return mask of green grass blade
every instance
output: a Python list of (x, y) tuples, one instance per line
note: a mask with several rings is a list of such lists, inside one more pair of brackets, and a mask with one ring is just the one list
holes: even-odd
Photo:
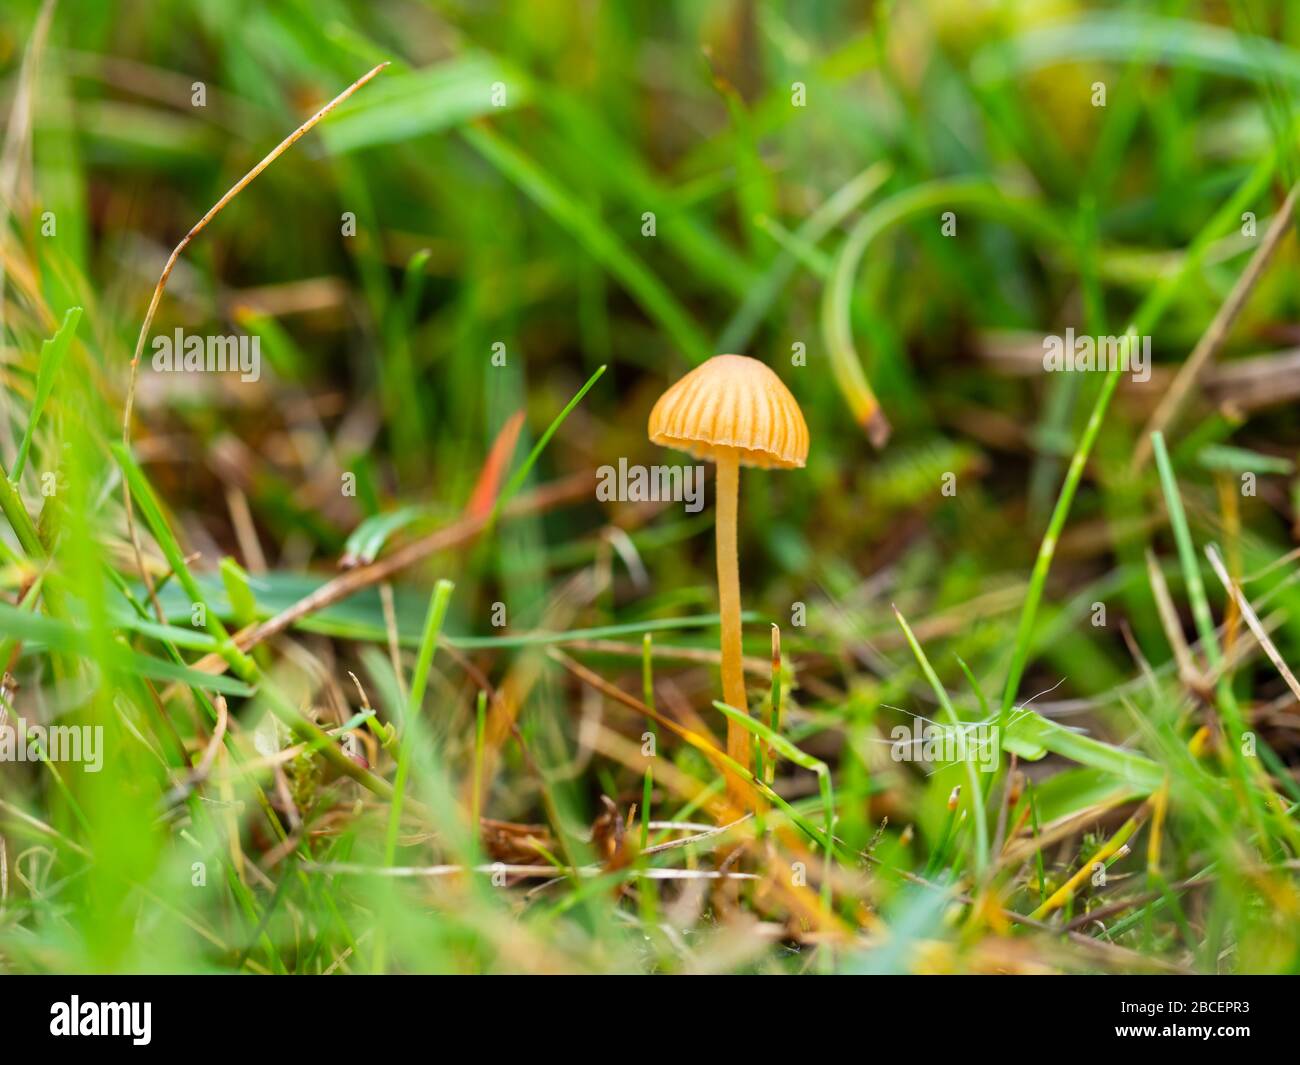
[(68, 310), (60, 327), (52, 338), (43, 342), (39, 362), (35, 391), (26, 426), (10, 476), (12, 481), (20, 481), (35, 431), (53, 388), (55, 380), (69, 350), (82, 314), (82, 307), (73, 307)]

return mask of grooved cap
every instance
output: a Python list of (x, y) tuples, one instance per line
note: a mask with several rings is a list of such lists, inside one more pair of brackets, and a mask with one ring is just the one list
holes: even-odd
[(809, 432), (798, 403), (781, 379), (764, 363), (742, 355), (723, 354), (711, 358), (676, 382), (659, 398), (649, 417), (648, 432), (651, 442), (687, 452), (695, 457), (715, 461), (721, 451), (736, 450), (742, 465), (770, 468), (804, 467), (809, 447)]

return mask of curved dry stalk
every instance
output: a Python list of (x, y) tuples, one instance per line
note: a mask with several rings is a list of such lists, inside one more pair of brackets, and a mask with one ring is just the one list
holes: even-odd
[[(168, 280), (177, 261), (191, 241), (249, 184), (283, 153), (291, 147), (336, 107), (379, 74), (389, 63), (385, 62), (376, 66), (319, 109), (265, 156), (219, 199), (186, 234), (169, 255), (153, 293), (139, 333), (130, 366), (130, 377), (124, 406), (123, 427), (123, 444), (129, 448), (131, 419), (138, 376), (138, 369), (144, 346)], [(129, 486), (123, 478), (123, 498), (128, 532), (133, 548), (136, 564), (160, 622), (165, 622), (165, 616), (144, 562), (137, 528), (135, 524)]]
[(228, 714), (226, 699), (218, 693), (214, 701), (217, 714), (217, 719), (211, 739), (200, 761), (195, 768), (194, 775), (195, 779), (202, 779), (207, 775), (222, 743), (227, 728)]
[(1230, 576), (1218, 552), (1212, 544), (1204, 550), (1212, 568), (1231, 599), (1235, 602), (1252, 633), (1293, 694), (1300, 700), (1300, 683), (1278, 650), (1251, 604), (1238, 585)]
[(1180, 368), (1139, 437), (1132, 463), (1133, 471), (1141, 470), (1151, 456), (1151, 437), (1154, 432), (1163, 432), (1177, 418), (1189, 394), (1220, 347), (1290, 225), (1300, 188), (1299, 183), (1292, 187), (1253, 255), (1192, 352)]

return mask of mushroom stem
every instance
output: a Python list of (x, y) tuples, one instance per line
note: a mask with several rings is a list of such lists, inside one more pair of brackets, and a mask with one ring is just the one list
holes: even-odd
[[(741, 609), (736, 534), (738, 504), (739, 456), (735, 451), (721, 450), (716, 459), (716, 547), (721, 626), (721, 671), (724, 700), (726, 704), (747, 714), (748, 710), (742, 665)], [(745, 768), (750, 769), (750, 735), (738, 722), (727, 718), (727, 754)], [(743, 781), (729, 778), (729, 790), (734, 798), (743, 800), (745, 792)]]

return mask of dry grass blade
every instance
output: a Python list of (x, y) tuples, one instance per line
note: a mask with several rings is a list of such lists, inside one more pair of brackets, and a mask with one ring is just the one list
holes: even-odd
[(1251, 259), (1167, 390), (1145, 428), (1139, 435), (1132, 466), (1135, 471), (1142, 469), (1151, 457), (1151, 436), (1168, 428), (1179, 415), (1191, 391), (1199, 381), (1208, 364), (1219, 349), (1290, 225), (1296, 199), (1300, 192), (1299, 184), (1292, 187)]
[[(533, 878), (555, 879), (559, 877), (577, 875), (591, 878), (608, 873), (604, 866), (592, 865), (576, 868), (551, 865), (528, 865), (497, 863), (468, 866), (449, 864), (430, 866), (374, 866), (352, 863), (303, 863), (304, 871), (328, 875), (362, 875), (395, 878), (435, 878), (459, 875), (468, 872), (528, 879)], [(750, 881), (762, 879), (758, 874), (711, 870), (650, 868), (642, 870), (630, 869), (621, 871), (619, 875), (654, 880), (739, 880)]]
[(1155, 600), (1163, 631), (1173, 650), (1179, 677), (1183, 684), (1198, 690), (1205, 686), (1205, 681), (1192, 656), (1164, 575), (1154, 554), (1148, 549), (1146, 559), (1149, 583)]
[[(236, 633), (233, 640), (240, 651), (246, 652), (271, 637), (285, 631), (304, 618), (386, 579), (434, 553), (463, 545), (473, 539), (487, 524), (488, 516), (463, 518), (406, 545), (372, 563), (349, 570), (322, 585), (267, 621)], [(537, 513), (568, 499), (589, 493), (591, 478), (585, 474), (545, 486), (519, 498), (505, 510), (510, 514)], [(193, 669), (211, 673), (223, 673), (229, 665), (219, 654), (210, 654), (194, 664)]]
[(1249, 601), (1228, 573), (1218, 552), (1213, 545), (1207, 545), (1205, 553), (1214, 571), (1230, 597), (1234, 600), (1251, 631), (1294, 695), (1300, 700), (1300, 684), (1278, 651), (1274, 643)]

